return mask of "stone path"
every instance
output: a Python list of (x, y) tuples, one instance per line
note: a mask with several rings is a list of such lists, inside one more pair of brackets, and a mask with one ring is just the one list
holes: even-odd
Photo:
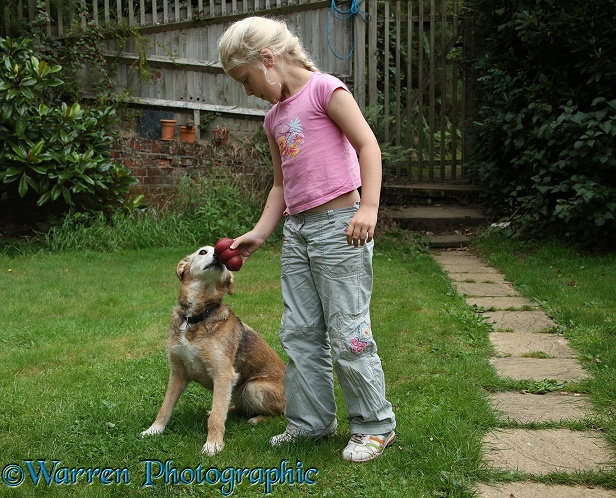
[[(484, 460), (487, 466), (496, 470), (522, 473), (527, 478), (516, 482), (498, 483), (479, 483), (476, 487), (477, 496), (483, 498), (616, 498), (616, 491), (582, 486), (549, 485), (532, 482), (530, 478), (557, 472), (573, 473), (588, 471), (599, 472), (614, 466), (614, 452), (600, 433), (592, 431), (575, 431), (563, 428), (549, 429), (528, 429), (523, 425), (541, 422), (557, 422), (583, 420), (592, 416), (591, 407), (585, 396), (564, 391), (560, 393), (536, 394), (513, 392), (494, 393), (490, 399), (503, 424), (515, 422), (520, 428), (498, 428), (486, 435), (483, 441)], [(533, 303), (518, 294), (499, 272), (487, 265), (471, 251), (461, 250), (435, 252), (435, 258), (451, 278), (458, 292), (466, 296), (467, 303), (478, 307), (480, 311), (492, 324), (493, 331), (489, 336), (496, 352), (490, 362), (500, 376), (516, 380), (555, 381), (562, 383), (579, 381), (588, 377), (565, 338), (558, 334), (556, 324)]]

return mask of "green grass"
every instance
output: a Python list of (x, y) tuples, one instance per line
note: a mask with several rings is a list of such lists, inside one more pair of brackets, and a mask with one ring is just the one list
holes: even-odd
[[(130, 484), (88, 484), (84, 477), (73, 485), (33, 485), (30, 478), (14, 489), (0, 481), (0, 496), (221, 496), (220, 485), (198, 484), (166, 486), (163, 478), (142, 489), (147, 465), (142, 460), (173, 461), (174, 468), (263, 469), (278, 468), (285, 459), (295, 469), (317, 468), (315, 484), (277, 485), (275, 496), (470, 496), (469, 488), (480, 461), (480, 437), (495, 421), (481, 386), (492, 374), (487, 360), (489, 349), (486, 327), (471, 312), (429, 255), (377, 249), (375, 260), (376, 281), (372, 306), (374, 327), (386, 375), (388, 394), (398, 419), (398, 442), (380, 458), (368, 464), (351, 465), (339, 457), (349, 437), (342, 398), (337, 386), (340, 428), (336, 436), (320, 443), (306, 443), (274, 449), (267, 444), (268, 438), (284, 430), (285, 420), (280, 416), (254, 428), (233, 415), (228, 419), (225, 450), (213, 459), (200, 454), (206, 435), (206, 415), (212, 395), (198, 385), (191, 385), (178, 404), (165, 434), (141, 439), (139, 433), (151, 424), (163, 399), (168, 373), (165, 345), (170, 310), (177, 298), (176, 263), (194, 248), (98, 253), (38, 253), (13, 257), (0, 256), (0, 373), (0, 469), (15, 463), (27, 470), (24, 460), (60, 460), (60, 467), (128, 469)], [(227, 300), (241, 318), (257, 329), (282, 356), (277, 336), (282, 307), (279, 288), (279, 250), (275, 244), (256, 253), (236, 276), (236, 293)], [(234, 492), (240, 496), (264, 496), (264, 485), (243, 483)]]
[[(273, 487), (273, 496), (395, 497), (470, 497), (475, 480), (494, 477), (482, 467), (480, 442), (484, 434), (499, 423), (488, 402), (489, 391), (505, 387), (490, 366), (489, 326), (454, 291), (450, 282), (429, 254), (397, 248), (399, 240), (380, 238), (374, 257), (375, 279), (371, 316), (386, 378), (388, 397), (396, 409), (398, 441), (382, 457), (364, 464), (348, 464), (339, 457), (349, 437), (341, 394), (337, 386), (339, 429), (336, 436), (320, 442), (271, 448), (266, 441), (286, 427), (284, 417), (273, 418), (254, 428), (241, 418), (228, 417), (225, 450), (214, 458), (201, 455), (211, 394), (196, 384), (190, 386), (179, 401), (164, 435), (142, 438), (138, 434), (152, 423), (164, 395), (168, 373), (165, 345), (170, 310), (177, 298), (176, 263), (195, 247), (102, 253), (90, 252), (15, 252), (13, 257), (0, 255), (0, 467), (6, 482), (13, 463), (27, 471), (26, 460), (60, 461), (58, 468), (125, 469), (131, 483), (89, 484), (83, 475), (73, 484), (32, 484), (30, 477), (13, 489), (0, 480), (0, 497), (223, 496), (221, 478), (233, 469), (277, 469), (286, 461), (293, 470), (317, 469), (313, 484), (279, 484)], [(614, 443), (615, 371), (614, 330), (614, 281), (616, 258), (582, 256), (556, 249), (549, 253), (486, 241), (482, 250), (521, 290), (550, 311), (596, 377), (587, 385), (601, 417), (594, 422)], [(236, 293), (226, 300), (243, 320), (258, 330), (283, 358), (277, 335), (282, 308), (278, 279), (280, 269), (278, 244), (271, 244), (256, 253), (236, 276)], [(200, 466), (220, 478), (217, 484), (166, 485), (163, 478), (153, 479), (154, 486), (143, 487), (148, 463), (143, 461), (170, 463), (184, 477)], [(265, 485), (245, 480), (234, 488), (233, 496), (265, 496)], [(598, 482), (616, 488), (612, 473), (605, 478), (574, 476), (572, 482)], [(542, 384), (514, 386), (539, 393), (563, 387)]]

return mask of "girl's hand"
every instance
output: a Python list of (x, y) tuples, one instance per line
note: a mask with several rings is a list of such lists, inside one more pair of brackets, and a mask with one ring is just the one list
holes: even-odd
[(372, 241), (377, 221), (378, 210), (373, 210), (369, 208), (360, 206), (360, 207), (352, 219), (346, 231), (347, 244), (356, 246), (362, 246), (367, 242)]
[(244, 262), (251, 255), (259, 249), (264, 242), (265, 241), (258, 237), (254, 233), (254, 231), (250, 231), (239, 237), (235, 238), (233, 243), (230, 247), (232, 250), (237, 248), (240, 250), (240, 254)]

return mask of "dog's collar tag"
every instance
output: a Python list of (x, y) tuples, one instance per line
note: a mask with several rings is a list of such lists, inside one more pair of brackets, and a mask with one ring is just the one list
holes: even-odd
[(190, 323), (190, 325), (198, 323), (206, 319), (220, 307), (220, 304), (216, 304), (202, 313), (198, 315), (194, 316), (184, 316), (185, 320), (186, 328)]

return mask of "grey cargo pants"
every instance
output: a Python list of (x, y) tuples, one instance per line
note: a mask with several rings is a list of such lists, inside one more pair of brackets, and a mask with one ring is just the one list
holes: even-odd
[(373, 241), (357, 248), (347, 244), (345, 230), (360, 205), (320, 213), (291, 215), (286, 218), (284, 226), (284, 238), (281, 259), (281, 282), (284, 307), (279, 338), (289, 360), (285, 374), (287, 432), (315, 437), (332, 433), (337, 427), (333, 380), (334, 370), (343, 391), (351, 433), (372, 434), (387, 433), (395, 428), (395, 418), (391, 405), (385, 398), (385, 383), (381, 363), (372, 333), (369, 309), (373, 280), (372, 265)]

